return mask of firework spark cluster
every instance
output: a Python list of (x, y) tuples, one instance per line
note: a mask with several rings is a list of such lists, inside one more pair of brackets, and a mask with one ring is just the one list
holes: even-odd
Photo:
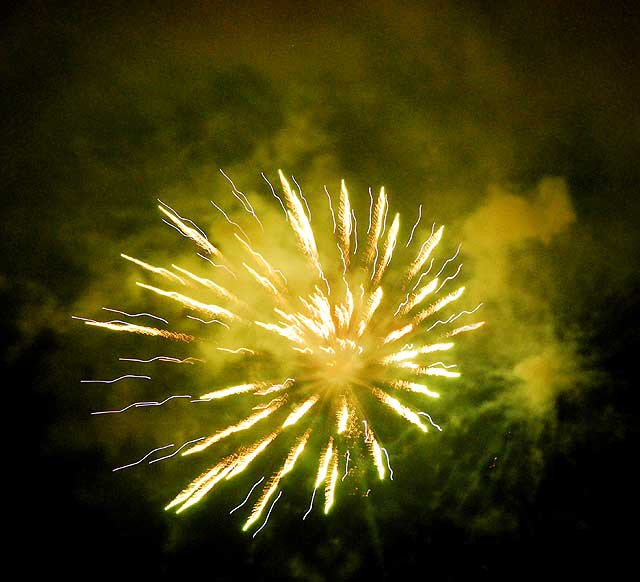
[[(317, 493), (323, 494), (325, 514), (333, 507), (338, 487), (349, 477), (354, 458), (369, 459), (379, 479), (393, 478), (387, 450), (382, 446), (368, 411), (375, 405), (405, 420), (422, 432), (439, 427), (428, 414), (405, 403), (440, 397), (427, 383), (433, 378), (458, 378), (455, 364), (440, 361), (453, 346), (455, 335), (482, 327), (483, 321), (461, 324), (455, 321), (477, 309), (444, 315), (464, 293), (464, 287), (451, 288), (461, 268), (453, 269), (460, 248), (434, 275), (434, 252), (443, 235), (443, 227), (437, 228), (419, 245), (412, 240), (422, 214), (422, 205), (406, 244), (405, 254), (413, 248), (412, 259), (389, 274), (400, 231), (400, 218), (397, 213), (387, 226), (389, 203), (384, 187), (370, 202), (367, 230), (358, 236), (356, 218), (344, 181), (336, 202), (325, 187), (335, 243), (331, 268), (319, 251), (307, 201), (295, 179), (296, 190), (281, 171), (281, 196), (263, 175), (282, 208), (306, 274), (302, 277), (277, 267), (265, 251), (260, 253), (240, 224), (232, 220), (219, 205), (212, 203), (233, 229), (231, 242), (245, 260), (233, 260), (219, 249), (199, 227), (162, 202), (159, 206), (164, 221), (195, 244), (204, 269), (197, 274), (177, 265), (158, 267), (125, 254), (121, 256), (149, 274), (157, 283), (136, 283), (150, 293), (180, 305), (191, 319), (217, 328), (215, 341), (180, 331), (121, 320), (99, 321), (79, 317), (92, 327), (162, 338), (176, 342), (210, 342), (219, 355), (256, 361), (275, 356), (287, 371), (281, 378), (249, 378), (243, 383), (205, 391), (195, 398), (180, 393), (159, 401), (139, 402), (96, 414), (120, 413), (141, 406), (159, 406), (177, 398), (212, 406), (225, 399), (239, 398), (247, 407), (246, 414), (229, 425), (183, 444), (172, 453), (148, 462), (156, 462), (176, 455), (215, 454), (215, 444), (244, 432), (253, 438), (217, 461), (190, 483), (165, 508), (181, 512), (200, 501), (219, 483), (234, 478), (259, 458), (285, 450), (277, 469), (252, 487), (245, 504), (258, 486), (263, 487), (244, 523), (245, 531), (267, 516), (282, 493), (283, 479), (298, 468), (300, 458), (315, 459), (315, 475), (307, 517)], [(224, 346), (224, 336), (237, 330), (253, 330), (248, 336), (265, 336), (273, 347), (267, 355), (262, 345)], [(263, 241), (282, 233), (269, 233), (250, 202), (225, 174), (249, 220), (258, 225)], [(201, 363), (202, 359), (156, 356), (146, 359), (120, 358), (130, 362), (188, 364)], [(133, 314), (110, 309), (129, 318), (145, 316), (166, 324), (167, 320), (149, 313)], [(173, 445), (152, 450), (140, 462)], [(127, 377), (150, 379), (140, 375), (126, 375), (112, 381)]]

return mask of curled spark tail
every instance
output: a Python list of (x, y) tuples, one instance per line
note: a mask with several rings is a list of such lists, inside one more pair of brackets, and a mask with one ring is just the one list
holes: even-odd
[[(390, 204), (384, 187), (375, 198), (371, 192), (367, 229), (360, 227), (344, 180), (335, 206), (325, 185), (334, 239), (327, 254), (337, 259), (326, 269), (311, 222), (311, 206), (295, 178), (296, 191), (282, 171), (278, 171), (283, 195), (261, 174), (282, 210), (302, 260), (299, 273), (280, 268), (265, 248), (253, 246), (257, 224), (267, 235), (268, 229), (247, 197), (221, 169), (244, 213), (234, 220), (216, 202), (211, 204), (225, 218), (223, 224), (236, 251), (230, 259), (196, 224), (162, 202), (158, 206), (164, 221), (195, 244), (197, 256), (207, 261), (207, 273), (197, 273), (173, 263), (169, 270), (123, 253), (123, 258), (162, 283), (136, 283), (142, 289), (191, 313), (185, 317), (206, 324), (215, 323), (215, 341), (174, 330), (117, 320), (103, 321), (81, 318), (88, 326), (188, 343), (212, 343), (210, 350), (256, 364), (257, 369), (268, 369), (268, 358), (277, 357), (287, 377), (273, 378), (262, 372), (229, 385), (207, 386), (194, 398), (182, 394), (135, 403), (94, 414), (121, 414), (133, 408), (160, 406), (170, 401), (220, 407), (232, 399), (246, 406), (245, 411), (226, 425), (215, 426), (202, 436), (189, 440), (169, 454), (149, 462), (211, 451), (223, 441), (230, 443), (226, 455), (217, 454), (217, 461), (179, 492), (165, 507), (180, 513), (198, 503), (215, 487), (247, 470), (259, 458), (270, 460), (269, 451), (289, 448), (279, 469), (255, 483), (245, 500), (230, 512), (241, 509), (261, 482), (263, 488), (242, 528), (247, 531), (263, 519), (254, 537), (266, 524), (300, 458), (306, 453), (317, 465), (310, 505), (303, 519), (311, 513), (316, 495), (324, 496), (323, 512), (328, 513), (336, 503), (338, 488), (350, 485), (350, 462), (359, 454), (370, 461), (379, 480), (394, 479), (389, 457), (367, 415), (367, 406), (379, 406), (391, 418), (405, 421), (423, 433), (430, 427), (443, 430), (419, 404), (440, 398), (440, 382), (460, 377), (455, 365), (444, 359), (454, 347), (453, 337), (483, 327), (484, 321), (453, 324), (460, 318), (471, 316), (482, 306), (449, 314), (450, 306), (462, 297), (465, 286), (441, 294), (442, 289), (460, 273), (462, 263), (455, 265), (461, 247), (441, 265), (436, 275), (427, 280), (445, 227), (434, 228), (416, 250), (413, 241), (419, 237), (422, 203), (405, 245), (400, 245), (400, 259), (410, 256), (404, 265), (394, 257), (401, 230), (400, 214), (389, 214)], [(150, 358), (119, 358), (128, 362), (153, 366), (153, 362), (195, 363), (205, 361), (194, 357), (157, 356)], [(262, 341), (254, 346), (218, 345), (217, 337), (234, 337), (248, 330)], [(138, 313), (104, 308), (127, 318), (149, 317), (168, 325), (168, 320), (145, 311)], [(115, 470), (136, 466), (156, 451), (176, 446), (172, 444), (154, 449), (140, 460)], [(152, 379), (138, 374), (124, 374), (109, 383), (127, 378)], [(400, 273), (389, 283), (392, 264)], [(245, 438), (251, 444), (235, 446)], [(216, 240), (224, 240), (223, 233), (216, 233)]]

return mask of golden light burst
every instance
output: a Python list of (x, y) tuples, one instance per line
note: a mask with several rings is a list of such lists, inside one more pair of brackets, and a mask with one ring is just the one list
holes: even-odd
[[(335, 246), (331, 244), (333, 267), (325, 271), (326, 257), (319, 252), (308, 205), (300, 189), (294, 190), (281, 170), (282, 199), (269, 182), (272, 194), (278, 199), (297, 246), (300, 265), (276, 268), (267, 252), (278, 248), (277, 237), (271, 238), (246, 195), (239, 191), (224, 172), (250, 221), (258, 226), (267, 251), (259, 252), (243, 228), (214, 203), (233, 230), (231, 242), (236, 260), (215, 246), (203, 231), (162, 202), (159, 207), (167, 222), (196, 245), (199, 257), (207, 262), (207, 273), (196, 273), (175, 264), (163, 269), (125, 254), (121, 256), (157, 279), (160, 286), (137, 283), (146, 291), (183, 307), (198, 322), (218, 324), (218, 338), (267, 337), (271, 348), (265, 351), (264, 342), (248, 345), (221, 345), (180, 331), (145, 326), (119, 320), (105, 321), (84, 319), (87, 325), (184, 342), (205, 342), (219, 354), (254, 360), (275, 356), (286, 374), (279, 378), (248, 378), (244, 383), (207, 390), (194, 401), (212, 404), (224, 399), (237, 398), (248, 406), (245, 416), (181, 447), (182, 456), (211, 451), (217, 443), (246, 430), (260, 437), (224, 456), (189, 484), (165, 508), (181, 512), (198, 502), (219, 483), (237, 476), (279, 441), (288, 450), (276, 471), (268, 478), (243, 527), (249, 529), (271, 509), (281, 493), (281, 483), (305, 454), (318, 459), (311, 504), (318, 490), (324, 488), (324, 513), (333, 506), (337, 490), (349, 473), (349, 462), (357, 450), (370, 458), (378, 478), (385, 479), (390, 469), (388, 454), (380, 442), (367, 412), (374, 402), (424, 432), (436, 425), (428, 414), (403, 403), (403, 399), (432, 399), (440, 396), (425, 383), (425, 378), (458, 378), (454, 365), (432, 360), (453, 347), (453, 336), (479, 328), (484, 322), (456, 324), (456, 320), (477, 310), (463, 311), (445, 316), (440, 314), (463, 295), (464, 287), (448, 289), (460, 270), (447, 277), (448, 266), (458, 254), (443, 262), (438, 274), (431, 275), (434, 252), (443, 235), (443, 227), (431, 229), (431, 234), (412, 252), (410, 261), (391, 278), (388, 273), (400, 233), (400, 218), (397, 213), (387, 226), (389, 203), (384, 188), (370, 200), (367, 232), (361, 227), (361, 247), (358, 251), (357, 221), (343, 180), (336, 208), (326, 187)], [(147, 360), (120, 358), (129, 361), (192, 364), (199, 359), (158, 356)], [(411, 231), (403, 253), (410, 253), (413, 236), (422, 214), (422, 207)], [(115, 413), (137, 406), (160, 405), (172, 398), (189, 398), (178, 394), (160, 402), (131, 404)], [(151, 314), (131, 314), (111, 309), (130, 317), (144, 315), (166, 321)]]

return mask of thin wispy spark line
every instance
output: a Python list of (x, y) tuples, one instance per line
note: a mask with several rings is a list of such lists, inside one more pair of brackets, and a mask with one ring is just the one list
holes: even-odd
[(393, 480), (393, 470), (391, 467), (390, 462), (389, 455), (385, 447), (380, 447), (381, 449), (385, 454), (387, 462), (387, 466), (389, 470), (390, 474), (390, 480)]
[(285, 206), (282, 200), (277, 194), (273, 186), (267, 178), (263, 172), (261, 172), (261, 175), (266, 182), (269, 186), (271, 190), (272, 194), (279, 202), (281, 206), (285, 216), (285, 218), (287, 221), (289, 220)]
[(315, 496), (316, 495), (317, 487), (315, 487), (312, 494), (310, 505), (307, 511), (304, 515), (302, 519), (304, 520), (302, 521), (306, 520), (306, 518), (311, 511), (312, 510)]
[[(431, 258), (429, 267), (428, 267), (427, 271), (423, 272), (418, 279), (412, 290), (413, 291), (419, 286), (423, 278), (428, 275), (432, 268), (434, 263), (434, 258)], [(410, 294), (407, 294), (407, 301), (408, 299), (408, 295)]]
[(341, 480), (342, 482), (347, 476), (349, 471), (350, 451), (347, 451), (346, 457), (345, 470), (344, 474)]
[(448, 281), (455, 279), (455, 278), (459, 273), (463, 264), (461, 262), (454, 274), (444, 279), (440, 286), (438, 288), (435, 293), (436, 294), (441, 290)]
[(418, 217), (411, 231), (411, 233), (409, 238), (405, 246), (406, 249), (410, 244), (412, 240), (413, 239), (414, 233), (421, 219), (422, 215), (422, 204), (420, 204), (419, 207), (419, 212)]
[(210, 203), (222, 214), (229, 224), (239, 229), (247, 241), (250, 240), (248, 236), (242, 227), (236, 222), (230, 219), (227, 213), (212, 200), (210, 200)]
[(276, 503), (279, 499), (281, 496), (283, 492), (282, 493), (282, 489), (271, 505), (264, 522), (260, 528), (253, 534), (252, 538), (255, 538), (256, 536), (266, 525), (273, 509)]
[(445, 261), (442, 266), (438, 273), (435, 276), (436, 278), (439, 277), (446, 267), (447, 264), (455, 259), (458, 255), (460, 251), (461, 247), (461, 242), (458, 246), (456, 251), (454, 255), (450, 258)]
[(144, 375), (138, 375), (129, 374), (118, 377), (112, 380), (81, 380), (80, 383), (100, 383), (111, 384), (127, 378), (134, 378), (151, 380), (151, 377)]
[(200, 253), (196, 253), (196, 255), (210, 263), (214, 268), (222, 268), (226, 270), (233, 278), (237, 280), (237, 276), (225, 265), (221, 264), (217, 264), (213, 262), (210, 258), (205, 256)]
[(358, 238), (357, 225), (357, 221), (354, 209), (352, 207), (351, 211), (353, 223), (354, 248), (353, 253), (355, 255), (357, 254), (358, 246)]
[(432, 330), (436, 326), (450, 323), (458, 318), (463, 315), (469, 315), (474, 313), (484, 305), (481, 302), (477, 307), (470, 311), (464, 310), (457, 314), (453, 315), (446, 320), (440, 320), (436, 321), (433, 325), (426, 330), (427, 332)]
[(303, 194), (301, 186), (298, 183), (295, 177), (296, 176), (291, 175), (292, 179), (298, 189), (299, 194), (303, 201), (305, 205), (309, 219), (309, 223), (311, 223), (311, 213), (310, 208), (306, 199)]
[(200, 437), (195, 439), (190, 440), (184, 443), (175, 451), (169, 455), (168, 455), (149, 461), (149, 465), (172, 457), (178, 454), (182, 449), (190, 444), (203, 440), (206, 437)]
[[(158, 198), (157, 200), (159, 203), (170, 210), (176, 216), (182, 221), (190, 224), (207, 240), (209, 240), (205, 232), (193, 221), (187, 218), (182, 216), (173, 208)], [(183, 232), (178, 229), (179, 232), (185, 236)]]
[(216, 319), (212, 319), (208, 321), (202, 319), (196, 316), (187, 315), (188, 318), (196, 320), (202, 323), (207, 325), (212, 324), (214, 323), (219, 324), (227, 328), (228, 329), (230, 329), (229, 325), (224, 322), (221, 321)]
[(429, 414), (425, 412), (418, 412), (417, 414), (419, 415), (426, 416), (431, 424), (438, 430), (441, 432), (444, 430), (439, 426), (439, 425), (435, 423)]
[(115, 414), (123, 412), (132, 408), (145, 407), (156, 406), (160, 406), (173, 399), (182, 398), (192, 398), (192, 395), (173, 395), (168, 397), (162, 401), (144, 401), (133, 403), (119, 410), (115, 410), (101, 411), (92, 412), (91, 415)]
[(324, 185), (324, 190), (327, 196), (329, 204), (330, 213), (332, 218), (333, 224), (333, 232), (335, 235), (336, 229), (336, 222), (334, 210), (332, 205), (332, 201), (331, 196), (328, 190), (326, 185)]
[(178, 363), (185, 363), (190, 364), (195, 361), (204, 362), (204, 360), (197, 358), (192, 357), (188, 357), (183, 359), (167, 356), (160, 355), (162, 356), (156, 356), (152, 358), (144, 360), (145, 359), (131, 358), (119, 358), (119, 361), (126, 361), (140, 363), (150, 363), (158, 360), (162, 361)]
[(257, 353), (255, 351), (248, 348), (240, 347), (242, 348), (233, 349), (221, 347), (217, 347), (216, 350), (234, 354), (245, 353), (253, 354)]
[(229, 176), (221, 169), (219, 169), (220, 173), (227, 179), (232, 187), (232, 192), (235, 197), (240, 201), (246, 211), (257, 221), (261, 228), (264, 233), (264, 228), (261, 222), (257, 216), (253, 207), (245, 194), (238, 189), (233, 182)]
[(153, 318), (161, 321), (167, 324), (169, 323), (167, 320), (161, 317), (154, 315), (150, 313), (144, 312), (133, 314), (118, 310), (106, 307), (102, 307), (103, 310), (116, 313), (130, 317), (138, 317), (145, 316)]
[(171, 443), (173, 444), (166, 445), (152, 450), (145, 455), (139, 460), (133, 463), (128, 464), (120, 467), (115, 468), (112, 470), (113, 472), (121, 470), (139, 464), (145, 460), (150, 456), (156, 452), (162, 450), (175, 446), (175, 444)]
[(233, 513), (237, 510), (244, 506), (249, 499), (252, 493), (259, 484), (263, 481), (265, 477), (263, 475), (251, 488), (243, 502), (231, 510), (230, 510), (229, 514)]

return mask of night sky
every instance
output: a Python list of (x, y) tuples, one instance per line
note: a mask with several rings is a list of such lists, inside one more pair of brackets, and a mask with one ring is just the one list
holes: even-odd
[[(600, 572), (607, 580), (632, 557), (625, 549), (637, 504), (637, 386), (640, 193), (640, 12), (633, 2), (371, 2), (240, 2), (26, 2), (4, 13), (0, 40), (2, 232), (0, 252), (1, 334), (6, 436), (5, 482), (18, 518), (5, 529), (28, 557), (21, 566), (78, 580), (101, 576), (181, 579), (202, 574), (208, 580), (395, 580), (410, 576), (438, 580), (590, 579)], [(301, 184), (317, 222), (319, 244), (328, 241), (325, 186), (336, 196), (343, 177), (365, 225), (369, 188), (386, 187), (393, 211), (401, 212), (404, 241), (422, 203), (424, 217), (415, 235), (423, 241), (434, 222), (447, 225), (439, 260), (451, 256), (460, 242), (466, 310), (481, 302), (485, 328), (461, 338), (454, 354), (463, 377), (437, 385), (443, 395), (429, 410), (444, 430), (426, 435), (391, 417), (382, 430), (394, 470), (394, 481), (364, 480), (366, 495), (345, 487), (327, 518), (319, 511), (303, 522), (315, 460), (292, 478), (268, 525), (255, 539), (240, 530), (244, 516), (229, 514), (269, 464), (223, 485), (190, 511), (177, 516), (163, 506), (216, 457), (179, 459), (112, 472), (164, 443), (184, 441), (243, 413), (236, 403), (210, 412), (180, 403), (99, 417), (90, 413), (177, 393), (198, 394), (236, 380), (244, 365), (207, 360), (206, 365), (130, 367), (118, 357), (153, 357), (168, 347), (152, 339), (91, 329), (71, 316), (108, 319), (101, 307), (184, 316), (134, 286), (141, 273), (119, 256), (124, 252), (158, 265), (197, 264), (192, 246), (161, 221), (157, 198), (196, 222), (224, 252), (228, 225), (208, 201), (215, 200), (247, 228), (256, 228), (218, 169), (223, 169), (254, 203), (266, 225), (265, 247), (283, 263), (291, 236), (261, 172), (276, 184), (279, 167)], [(112, 385), (80, 383), (83, 378), (112, 378), (128, 373), (153, 375), (152, 383), (128, 379)], [(205, 347), (170, 346), (184, 357), (216, 353)]]

